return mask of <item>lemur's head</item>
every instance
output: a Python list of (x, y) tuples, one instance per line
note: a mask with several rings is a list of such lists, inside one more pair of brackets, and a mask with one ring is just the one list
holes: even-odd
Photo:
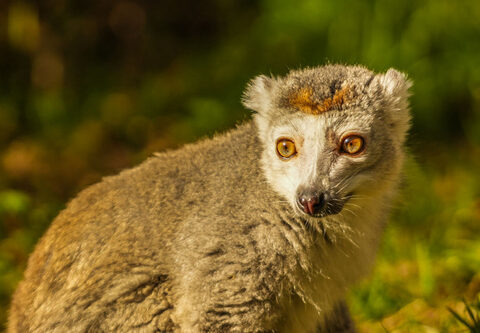
[(318, 217), (339, 213), (347, 201), (357, 198), (370, 198), (388, 194), (397, 180), (403, 158), (403, 147), (409, 126), (408, 91), (411, 84), (402, 73), (392, 69), (383, 74), (376, 74), (362, 67), (356, 66), (328, 65), (328, 66), (292, 71), (283, 78), (259, 76), (252, 80), (245, 92), (243, 102), (246, 107), (255, 111), (254, 117), (264, 149), (262, 159), (262, 165), (269, 182), (278, 193), (286, 198), (298, 213)]

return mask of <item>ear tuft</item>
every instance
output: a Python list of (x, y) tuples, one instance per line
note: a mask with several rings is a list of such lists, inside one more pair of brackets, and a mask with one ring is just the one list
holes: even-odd
[(411, 81), (407, 77), (405, 74), (398, 71), (392, 68), (391, 68), (384, 74), (380, 75), (379, 79), (379, 83), (383, 89), (386, 95), (408, 96), (408, 90), (412, 85)]
[(388, 117), (390, 120), (390, 126), (402, 143), (404, 140), (407, 132), (410, 126), (409, 99), (410, 94), (409, 89), (412, 85), (412, 83), (405, 74), (398, 71), (392, 68), (391, 68), (384, 74), (378, 75), (378, 86), (383, 93), (384, 97), (387, 102), (387, 107), (386, 109)]
[(259, 75), (249, 82), (245, 90), (242, 98), (242, 102), (245, 107), (249, 109), (260, 113), (265, 110), (269, 109), (272, 103), (272, 91), (275, 81), (273, 78), (263, 75)]

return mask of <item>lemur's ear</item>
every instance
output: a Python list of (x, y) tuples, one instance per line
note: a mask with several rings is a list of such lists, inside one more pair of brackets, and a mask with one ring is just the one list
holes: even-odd
[(245, 90), (243, 94), (242, 101), (243, 105), (247, 108), (260, 113), (267, 112), (272, 105), (272, 92), (276, 82), (274, 78), (268, 77), (264, 75), (259, 75), (250, 81)]
[(389, 118), (392, 129), (398, 134), (400, 138), (404, 138), (407, 131), (410, 126), (409, 99), (410, 94), (409, 89), (412, 85), (412, 81), (408, 79), (406, 75), (392, 68), (391, 68), (384, 74), (380, 74), (375, 77), (371, 85), (371, 87), (381, 94), (386, 102), (385, 109)]
[(379, 74), (374, 78), (381, 87), (383, 91), (386, 96), (390, 96), (394, 98), (408, 98), (409, 95), (408, 90), (412, 85), (412, 83), (405, 74), (398, 71), (390, 67), (385, 74)]

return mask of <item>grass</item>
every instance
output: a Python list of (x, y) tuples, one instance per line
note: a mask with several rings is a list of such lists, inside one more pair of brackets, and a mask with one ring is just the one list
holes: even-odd
[(460, 314), (452, 308), (448, 307), (449, 312), (462, 324), (467, 327), (470, 332), (475, 333), (480, 333), (480, 319), (479, 315), (480, 309), (480, 297), (475, 303), (469, 304), (464, 300), (465, 310), (465, 314), (463, 315)]

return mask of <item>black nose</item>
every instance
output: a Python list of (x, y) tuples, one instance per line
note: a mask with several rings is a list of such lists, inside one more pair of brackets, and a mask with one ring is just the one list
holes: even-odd
[(299, 195), (297, 200), (300, 207), (301, 208), (302, 208), (304, 212), (310, 215), (314, 215), (318, 213), (324, 206), (325, 204), (325, 196), (323, 193), (319, 194), (305, 193), (303, 193)]

